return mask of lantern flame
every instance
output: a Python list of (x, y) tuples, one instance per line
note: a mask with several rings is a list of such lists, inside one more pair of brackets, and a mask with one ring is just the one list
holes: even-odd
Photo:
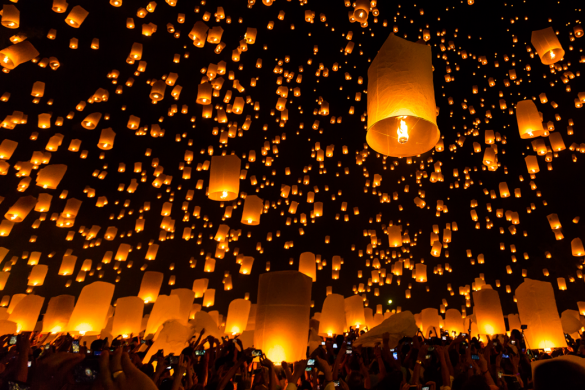
[(409, 139), (408, 128), (404, 120), (400, 119), (400, 126), (397, 130), (398, 138), (398, 142), (401, 144), (405, 144)]
[(553, 51), (551, 49), (550, 54), (550, 58), (553, 59), (555, 58), (555, 55)]
[(227, 197), (228, 195), (228, 191), (223, 191), (221, 197), (222, 199)]

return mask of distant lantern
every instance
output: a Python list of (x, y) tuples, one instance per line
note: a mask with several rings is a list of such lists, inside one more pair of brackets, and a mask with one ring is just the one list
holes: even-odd
[(143, 276), (138, 295), (145, 303), (151, 303), (156, 302), (158, 296), (162, 285), (163, 280), (164, 276), (161, 272), (150, 271), (146, 271)]
[(89, 12), (85, 10), (85, 9), (78, 5), (77, 5), (72, 8), (70, 12), (67, 16), (65, 20), (68, 25), (75, 28), (79, 28), (89, 13)]
[(5, 68), (10, 69), (14, 69), (19, 65), (23, 63), (31, 60), (40, 55), (39, 53), (31, 43), (27, 40), (10, 46), (0, 51), (0, 65)]
[(433, 148), (441, 136), (436, 123), (437, 109), (434, 96), (431, 50), (430, 46), (414, 43), (390, 34), (368, 70), (368, 96), (367, 107), (368, 129), (366, 137), (369, 146), (381, 154), (398, 157), (405, 157), (419, 155)]
[(115, 338), (121, 336), (125, 338), (131, 334), (136, 335), (140, 333), (144, 307), (144, 301), (138, 297), (132, 296), (120, 298), (116, 301), (116, 305), (113, 322), (112, 334)]
[(102, 150), (111, 150), (113, 147), (114, 141), (116, 134), (111, 128), (106, 128), (102, 129), (98, 143), (98, 148)]
[(26, 217), (34, 208), (37, 202), (37, 198), (30, 196), (20, 197), (9, 209), (5, 214), (4, 217), (8, 220), (12, 222), (22, 222)]
[(64, 176), (67, 170), (67, 165), (61, 164), (52, 164), (40, 169), (37, 175), (36, 180), (36, 185), (41, 187), (45, 189), (56, 189), (60, 182)]
[(308, 333), (311, 307), (311, 289), (312, 285), (311, 278), (299, 272), (293, 271), (268, 272), (259, 276), (254, 337), (254, 346), (262, 350), (271, 361), (278, 362), (294, 362), (306, 357), (306, 343), (298, 341), (306, 339)]
[(248, 256), (244, 256), (241, 264), (239, 273), (247, 275), (251, 274), (251, 270), (253, 265), (254, 259), (254, 257)]
[(540, 30), (532, 31), (531, 42), (536, 50), (543, 64), (547, 65), (551, 65), (563, 59), (565, 53), (552, 27), (550, 27)]
[(89, 115), (83, 120), (81, 124), (83, 128), (90, 130), (91, 130), (95, 129), (100, 120), (102, 116), (102, 114), (98, 112)]
[(203, 302), (202, 306), (205, 307), (210, 307), (214, 305), (215, 301), (215, 289), (207, 289), (204, 294), (203, 297)]
[(43, 317), (42, 326), (42, 333), (48, 333), (55, 334), (64, 331), (68, 323), (74, 309), (75, 301), (75, 297), (71, 295), (60, 295), (50, 299), (45, 313)]
[(389, 243), (390, 247), (398, 247), (402, 246), (402, 235), (401, 230), (402, 232), (401, 226), (397, 226), (393, 225), (395, 226), (389, 226), (388, 229)]
[(66, 329), (67, 332), (84, 335), (98, 335), (106, 325), (107, 317), (114, 291), (114, 285), (109, 283), (97, 281), (85, 286), (82, 290), (78, 298), (77, 302)]
[(427, 280), (427, 268), (426, 264), (421, 263), (417, 263), (416, 265), (415, 263), (415, 277), (417, 282), (426, 282)]
[(330, 294), (325, 298), (321, 312), (319, 328), (319, 335), (326, 337), (332, 337), (335, 335), (343, 334), (347, 330), (345, 313), (344, 309), (345, 305), (345, 301), (343, 296), (339, 294)]
[(300, 254), (299, 265), (298, 271), (310, 277), (314, 283), (317, 279), (316, 268), (316, 259), (314, 253), (310, 252), (304, 252)]
[(251, 301), (244, 299), (236, 299), (229, 303), (227, 316), (226, 320), (225, 333), (232, 335), (242, 334), (245, 329), (247, 325), (251, 307)]
[(353, 16), (357, 22), (361, 24), (366, 22), (367, 21), (370, 9), (370, 1), (368, 0), (356, 0)]
[(234, 155), (230, 155), (226, 156), (213, 156), (211, 160), (209, 188), (209, 199), (219, 201), (229, 201), (234, 200), (237, 198), (239, 191), (239, 181), (241, 166), (241, 159)]
[(492, 336), (496, 334), (506, 334), (506, 329), (501, 304), (498, 292), (490, 288), (485, 288), (485, 287), (478, 291), (473, 292), (474, 309), (474, 313), (476, 317), (478, 333)]
[(558, 312), (553, 288), (551, 283), (533, 280), (526, 278), (524, 282), (515, 290), (515, 296), (517, 301), (518, 311), (523, 325), (527, 325), (525, 336), (528, 345), (534, 349), (541, 349), (564, 348), (567, 346)]
[(211, 103), (212, 94), (213, 90), (212, 85), (209, 83), (203, 83), (198, 85), (198, 92), (196, 100), (196, 103), (202, 105), (210, 105)]
[(258, 225), (260, 222), (260, 218), (264, 208), (262, 199), (255, 195), (248, 195), (244, 201), (244, 205), (242, 215), (241, 223), (248, 225)]
[(192, 290), (193, 290), (195, 294), (195, 298), (201, 298), (205, 295), (204, 294), (207, 289), (209, 283), (209, 279), (203, 278), (202, 279), (198, 279), (194, 280)]
[(520, 136), (522, 139), (533, 138), (544, 135), (545, 131), (542, 124), (542, 120), (535, 104), (532, 100), (524, 100), (517, 103), (516, 110), (516, 117)]

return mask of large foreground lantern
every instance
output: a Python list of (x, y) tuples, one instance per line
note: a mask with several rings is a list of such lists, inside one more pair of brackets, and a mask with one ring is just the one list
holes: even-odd
[(132, 334), (136, 335), (140, 333), (144, 306), (144, 301), (138, 297), (128, 296), (130, 297), (119, 298), (116, 303), (116, 307), (113, 322), (112, 335), (115, 337), (121, 336), (125, 338)]
[(219, 201), (229, 201), (234, 200), (238, 197), (239, 189), (241, 159), (234, 155), (230, 155), (226, 156), (213, 156), (211, 160), (209, 190), (209, 199)]
[(425, 45), (414, 43), (390, 34), (378, 53), (368, 70), (368, 96), (367, 103), (368, 129), (366, 137), (368, 145), (381, 154), (399, 157), (414, 156), (429, 151), (439, 140), (440, 134), (436, 121), (436, 107), (433, 82), (431, 48)]
[(317, 277), (316, 270), (316, 262), (315, 255), (311, 252), (304, 252), (300, 254), (299, 265), (299, 272), (300, 272), (312, 278), (312, 281), (315, 282)]
[(479, 334), (491, 335), (498, 334), (505, 334), (506, 330), (502, 309), (498, 292), (495, 290), (488, 288), (483, 288), (482, 290), (473, 292), (474, 310), (474, 314), (476, 315), (477, 325)]
[(70, 295), (60, 295), (50, 299), (47, 309), (43, 317), (42, 328), (42, 333), (51, 333), (53, 334), (61, 332), (66, 328), (74, 308), (75, 302), (75, 297)]
[(31, 60), (39, 55), (39, 53), (31, 43), (27, 40), (10, 46), (0, 51), (0, 65), (5, 68), (10, 69), (14, 69), (19, 65), (23, 63)]
[(17, 332), (30, 332), (34, 331), (45, 298), (37, 295), (27, 295), (17, 305), (9, 316), (8, 320), (17, 323)]
[(561, 348), (566, 347), (566, 343), (555, 299), (552, 283), (533, 280), (526, 278), (524, 282), (515, 290), (519, 315), (522, 325), (528, 325), (525, 334), (528, 344), (531, 349), (544, 349)]
[(365, 318), (363, 302), (363, 298), (359, 295), (355, 295), (345, 299), (344, 303), (346, 322), (346, 326), (356, 328), (363, 327), (366, 325)]
[(249, 300), (243, 299), (235, 299), (229, 305), (227, 317), (225, 330), (226, 334), (233, 334), (231, 335), (241, 334), (246, 328), (248, 322), (248, 318), (250, 313), (251, 303)]
[(66, 329), (69, 332), (84, 335), (94, 335), (99, 334), (106, 324), (107, 317), (114, 291), (115, 286), (110, 283), (102, 282), (98, 281), (85, 286), (82, 290), (80, 294)]
[(319, 328), (319, 335), (327, 337), (331, 337), (334, 335), (343, 334), (346, 329), (346, 319), (344, 307), (345, 307), (345, 300), (343, 296), (339, 294), (330, 294), (325, 298), (321, 312)]
[(540, 30), (532, 31), (531, 42), (536, 50), (543, 64), (547, 65), (551, 65), (563, 59), (565, 53), (552, 27), (550, 27)]
[(444, 327), (452, 336), (454, 331), (456, 337), (460, 333), (465, 332), (463, 326), (463, 322), (462, 315), (460, 311), (456, 309), (447, 309), (445, 316), (445, 323)]
[(259, 278), (258, 297), (254, 338), (254, 346), (262, 350), (271, 361), (276, 362), (286, 361), (293, 362), (303, 359), (306, 355), (307, 341), (310, 317), (311, 295), (312, 282), (311, 278), (297, 271), (281, 271), (262, 274)]

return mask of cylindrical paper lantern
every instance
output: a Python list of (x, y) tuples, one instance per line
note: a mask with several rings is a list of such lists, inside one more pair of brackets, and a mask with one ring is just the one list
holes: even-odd
[(40, 169), (37, 175), (36, 180), (36, 185), (46, 189), (56, 189), (60, 182), (64, 176), (67, 170), (67, 166), (63, 164), (52, 164)]
[(531, 100), (524, 100), (517, 103), (516, 110), (516, 117), (520, 136), (522, 139), (535, 138), (544, 135), (545, 130), (543, 128), (542, 121), (535, 103)]
[(75, 28), (79, 28), (89, 13), (89, 12), (85, 10), (85, 9), (78, 5), (77, 5), (72, 8), (70, 12), (67, 16), (65, 20), (68, 25)]
[(333, 335), (343, 334), (346, 330), (345, 300), (343, 296), (339, 294), (330, 294), (325, 299), (322, 307), (319, 328), (319, 335), (326, 337), (333, 337)]
[(206, 307), (210, 307), (214, 305), (215, 301), (215, 289), (206, 289), (206, 290), (203, 297), (203, 302), (202, 306)]
[(241, 223), (248, 225), (257, 225), (260, 223), (260, 219), (263, 209), (263, 200), (255, 195), (250, 195), (245, 198), (244, 205), (242, 215)]
[(102, 129), (98, 143), (98, 148), (102, 150), (111, 150), (113, 147), (114, 141), (116, 134), (111, 128), (106, 128)]
[(18, 222), (22, 222), (26, 217), (34, 208), (37, 202), (37, 199), (31, 196), (27, 196), (25, 197), (20, 197), (9, 209), (4, 216), (9, 221), (17, 223)]
[(431, 47), (414, 43), (390, 34), (368, 70), (368, 90), (367, 109), (368, 129), (366, 137), (369, 146), (381, 154), (399, 157), (405, 157), (421, 154), (433, 148), (441, 136), (436, 123), (437, 109), (434, 96)]
[(161, 288), (164, 276), (161, 272), (151, 271), (146, 271), (143, 276), (138, 296), (140, 298), (146, 303), (156, 302), (158, 296)]
[(230, 201), (237, 198), (239, 191), (239, 181), (241, 165), (241, 161), (236, 155), (229, 155), (227, 156), (213, 156), (211, 160), (209, 190), (209, 199), (219, 201)]
[(5, 68), (10, 69), (14, 69), (19, 65), (25, 62), (29, 61), (38, 56), (39, 56), (39, 52), (35, 48), (28, 40), (9, 46), (0, 51), (0, 65)]
[(248, 256), (244, 256), (241, 264), (239, 273), (249, 275), (251, 272), (254, 260), (254, 257)]
[(448, 331), (451, 336), (453, 336), (453, 332), (455, 332), (455, 336), (459, 335), (459, 333), (464, 333), (462, 315), (460, 311), (456, 309), (448, 309), (445, 314), (445, 324), (444, 329)]
[(106, 324), (107, 317), (114, 291), (115, 286), (112, 284), (98, 281), (84, 286), (80, 294), (66, 329), (69, 332), (84, 335), (94, 335), (99, 334)]
[(474, 312), (476, 319), (479, 334), (485, 335), (504, 334), (506, 331), (503, 314), (498, 292), (492, 289), (483, 287), (480, 291), (473, 292)]
[(37, 295), (26, 295), (18, 304), (11, 313), (8, 320), (17, 323), (17, 332), (30, 332), (34, 331), (36, 326), (39, 315), (44, 302), (45, 298)]
[(124, 338), (128, 337), (130, 334), (137, 335), (141, 332), (141, 325), (144, 307), (144, 302), (141, 298), (131, 296), (129, 297), (119, 298), (116, 303), (115, 313), (114, 315), (112, 332), (111, 332), (114, 337), (122, 336)]
[(201, 298), (205, 295), (204, 294), (207, 289), (209, 283), (209, 279), (203, 278), (202, 279), (198, 279), (194, 280), (192, 290), (193, 290), (195, 294), (195, 298)]
[(48, 265), (42, 264), (36, 264), (31, 270), (28, 280), (28, 286), (39, 286), (43, 285), (46, 275), (48, 271)]
[(249, 300), (241, 299), (235, 299), (230, 303), (227, 316), (225, 329), (225, 333), (233, 335), (240, 334), (245, 330), (248, 322), (248, 318), (250, 313), (251, 303)]
[(531, 42), (536, 50), (543, 64), (550, 65), (555, 63), (563, 59), (565, 53), (552, 27), (550, 27), (540, 30), (532, 31)]
[(306, 355), (307, 337), (309, 327), (312, 283), (311, 278), (297, 271), (280, 271), (262, 274), (259, 278), (258, 299), (254, 337), (254, 346), (262, 350), (271, 361), (276, 362), (282, 361), (293, 362), (303, 359)]
[(53, 333), (51, 334), (59, 333), (65, 330), (74, 309), (75, 301), (75, 297), (70, 295), (60, 295), (50, 299), (47, 309), (43, 317), (43, 322), (42, 333)]
[(316, 262), (315, 255), (311, 252), (305, 252), (301, 253), (299, 261), (299, 272), (300, 272), (310, 277), (314, 283), (317, 279), (316, 268)]
[(363, 298), (359, 295), (355, 295), (345, 299), (344, 302), (346, 322), (346, 325), (355, 329), (366, 325), (364, 313), (363, 308)]

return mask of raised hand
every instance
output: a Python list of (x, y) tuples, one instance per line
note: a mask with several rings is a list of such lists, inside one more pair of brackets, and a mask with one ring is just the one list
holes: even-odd
[(157, 390), (155, 383), (145, 374), (132, 364), (127, 353), (123, 353), (121, 348), (117, 348), (110, 360), (110, 356), (109, 351), (103, 351), (99, 359), (100, 369), (100, 379), (105, 390)]

